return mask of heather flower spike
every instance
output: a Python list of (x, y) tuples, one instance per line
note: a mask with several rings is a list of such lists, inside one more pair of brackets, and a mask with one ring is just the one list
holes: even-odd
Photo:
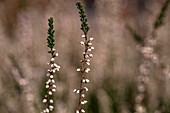
[(164, 23), (165, 14), (170, 3), (170, 0), (166, 0), (166, 1), (163, 5), (160, 13), (156, 19), (152, 30), (151, 35), (144, 40), (143, 47), (141, 47), (140, 51), (142, 55), (143, 59), (143, 62), (139, 65), (140, 74), (138, 78), (138, 82), (137, 87), (138, 93), (136, 97), (135, 96), (135, 101), (136, 103), (135, 108), (136, 112), (134, 113), (145, 113), (147, 112), (147, 108), (144, 104), (144, 100), (146, 99), (146, 93), (149, 87), (148, 88), (148, 83), (150, 79), (151, 65), (152, 63), (159, 64), (160, 58), (159, 58), (157, 53), (155, 51), (155, 47), (154, 49), (156, 42), (156, 34), (155, 34), (157, 29), (163, 25)]
[(73, 92), (79, 95), (79, 102), (77, 110), (76, 108), (76, 113), (85, 113), (85, 110), (81, 108), (83, 107), (80, 105), (83, 105), (87, 103), (87, 100), (83, 99), (85, 98), (85, 92), (89, 91), (87, 90), (89, 89), (85, 86), (83, 85), (89, 83), (90, 81), (91, 80), (87, 79), (86, 74), (88, 74), (90, 72), (90, 68), (88, 67), (90, 64), (90, 58), (94, 57), (93, 56), (90, 52), (95, 49), (94, 48), (92, 45), (93, 37), (89, 38), (87, 36), (88, 32), (90, 28), (87, 23), (87, 18), (85, 14), (85, 11), (83, 10), (83, 6), (81, 2), (77, 2), (77, 7), (80, 11), (79, 10), (81, 25), (81, 30), (82, 30), (84, 34), (82, 35), (82, 39), (84, 40), (80, 41), (81, 46), (84, 46), (85, 48), (84, 52), (83, 53), (83, 59), (79, 61), (82, 65), (81, 67), (77, 68), (77, 71), (81, 73), (81, 77), (80, 88), (78, 89), (74, 89)]
[(47, 38), (47, 43), (48, 45), (47, 46), (51, 49), (47, 52), (51, 54), (50, 63), (46, 63), (50, 66), (50, 69), (47, 70), (47, 74), (48, 80), (46, 82), (46, 86), (45, 86), (47, 90), (46, 95), (45, 94), (43, 101), (41, 102), (45, 103), (45, 108), (42, 113), (51, 113), (49, 112), (53, 111), (54, 107), (53, 105), (54, 101), (53, 98), (53, 94), (56, 90), (55, 80), (54, 79), (54, 75), (56, 71), (59, 71), (60, 67), (60, 66), (55, 63), (55, 57), (59, 56), (58, 55), (58, 53), (56, 53), (54, 48), (53, 48), (55, 44), (54, 43), (54, 32), (53, 27), (54, 29), (53, 24), (53, 18), (51, 17), (52, 18), (48, 19), (49, 30), (48, 31), (49, 36)]

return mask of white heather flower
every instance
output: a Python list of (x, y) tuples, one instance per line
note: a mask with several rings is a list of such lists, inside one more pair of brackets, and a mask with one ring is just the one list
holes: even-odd
[(58, 64), (57, 68), (60, 69), (60, 66)]
[(92, 50), (94, 50), (94, 47), (91, 47)]
[(84, 87), (85, 91), (88, 91), (88, 88), (86, 87)]
[(58, 66), (55, 62), (54, 65), (55, 67), (59, 67)]
[(52, 51), (55, 51), (57, 49), (53, 48)]
[(91, 54), (89, 54), (89, 57), (92, 58), (94, 56)]
[(78, 91), (75, 93), (79, 94), (80, 92), (80, 90), (76, 90)]
[(90, 62), (86, 62), (87, 65), (90, 65)]
[(47, 108), (46, 107), (46, 112), (49, 113), (49, 109)]
[(85, 71), (87, 74), (90, 70), (90, 68), (86, 68)]
[(77, 67), (77, 71), (80, 71), (82, 69), (78, 68)]
[(49, 88), (49, 85), (46, 85), (46, 88)]
[(46, 110), (43, 110), (43, 113), (46, 113)]
[(85, 54), (85, 52), (82, 53)]
[(54, 61), (56, 59), (52, 58), (51, 57), (51, 61)]
[(88, 58), (89, 56), (90, 55), (85, 55), (85, 58)]
[(86, 79), (86, 82), (89, 83), (90, 82), (89, 79)]
[(50, 73), (47, 73), (47, 76), (50, 76)]
[(53, 103), (53, 100), (51, 99), (48, 101), (51, 103)]
[(84, 98), (85, 96), (85, 94), (83, 94), (82, 93), (81, 98)]
[(49, 65), (51, 64), (47, 62), (47, 65)]
[(54, 68), (58, 71), (61, 69), (59, 68)]
[(52, 91), (49, 91), (49, 95), (52, 95)]
[(50, 68), (50, 72), (53, 72), (52, 68), (51, 70)]
[(88, 43), (89, 46), (93, 45), (91, 44), (93, 43)]
[(84, 104), (88, 103), (86, 102), (88, 101), (84, 100)]
[(92, 41), (94, 38), (92, 37), (88, 40)]
[(43, 103), (46, 103), (47, 101), (47, 99), (45, 99), (44, 98)]
[(85, 100), (80, 102), (82, 103), (80, 104), (86, 104), (88, 102)]
[(54, 65), (56, 68), (58, 66), (55, 62)]
[(85, 35), (82, 35), (82, 38), (85, 38)]
[(53, 79), (50, 81), (53, 83), (55, 83), (55, 80)]
[(83, 46), (85, 43), (82, 41), (79, 43)]
[(81, 101), (81, 104), (85, 104), (84, 101)]
[(90, 62), (90, 59), (85, 60), (88, 62)]
[(50, 112), (51, 111), (52, 111), (54, 107), (51, 105), (49, 105)]
[(53, 78), (55, 76), (51, 75), (50, 78)]
[(83, 109), (80, 110), (82, 111), (80, 112), (85, 113), (85, 110)]
[(55, 56), (59, 56), (59, 53), (55, 53)]
[(51, 68), (55, 67), (53, 66), (55, 65), (51, 64)]
[(55, 73), (55, 69), (51, 70), (54, 72), (52, 73)]
[(47, 98), (47, 95), (45, 95), (45, 98)]
[(52, 89), (53, 92), (57, 91), (55, 90), (57, 89)]
[(51, 79), (48, 79), (49, 82), (51, 82)]
[(83, 84), (86, 80), (84, 79), (82, 80)]
[(59, 65), (56, 67), (60, 69), (60, 66)]
[(49, 84), (49, 81), (47, 81), (46, 84)]
[(56, 88), (56, 85), (53, 84), (53, 87)]
[(91, 49), (89, 47), (88, 50), (89, 51), (91, 52)]
[(79, 110), (76, 110), (76, 113), (80, 113)]
[(85, 60), (80, 60), (80, 64), (81, 63)]
[(74, 89), (73, 92), (75, 93), (77, 90), (78, 89)]

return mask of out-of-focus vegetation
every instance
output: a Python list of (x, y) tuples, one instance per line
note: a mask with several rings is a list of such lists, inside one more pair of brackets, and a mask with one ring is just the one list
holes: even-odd
[[(79, 44), (81, 37), (79, 16), (75, 5), (77, 1), (63, 0), (0, 0), (0, 63), (1, 61), (0, 70), (0, 113), (39, 113), (43, 108), (42, 99), (43, 99), (46, 76), (46, 71), (48, 68), (49, 56), (47, 52), (46, 40), (48, 27), (48, 17), (54, 17), (55, 29), (54, 37), (56, 42), (54, 46), (59, 53), (59, 57), (56, 59), (62, 70), (56, 74), (56, 82), (57, 90), (54, 96), (55, 100), (55, 108), (54, 113), (74, 113), (78, 101), (77, 96), (71, 91), (79, 86), (80, 77), (75, 68), (80, 67), (79, 59), (82, 59), (82, 53), (83, 51)], [(141, 53), (138, 51), (139, 45), (142, 42), (151, 34), (154, 25), (157, 26), (157, 24), (153, 24), (162, 9), (162, 6), (167, 0), (84, 0), (85, 8), (87, 12), (88, 21), (90, 28), (89, 36), (94, 36), (95, 40), (94, 41), (95, 50), (93, 53), (94, 57), (91, 62), (91, 71), (88, 76), (90, 82), (88, 85), (89, 91), (87, 95), (88, 104), (85, 108), (88, 113), (135, 113), (135, 100), (137, 93), (138, 77), (140, 74), (139, 67), (141, 63), (142, 59)], [(150, 68), (149, 81), (147, 85), (147, 92), (143, 103), (147, 110), (147, 113), (170, 113), (170, 75), (165, 76), (163, 72), (167, 70), (163, 70), (165, 66), (164, 63), (166, 63), (166, 69), (170, 66), (170, 56), (169, 52), (170, 44), (170, 13), (170, 7), (167, 8), (164, 16), (163, 14), (164, 24), (156, 30), (156, 38), (155, 52), (159, 55), (161, 64), (159, 65), (152, 64)]]

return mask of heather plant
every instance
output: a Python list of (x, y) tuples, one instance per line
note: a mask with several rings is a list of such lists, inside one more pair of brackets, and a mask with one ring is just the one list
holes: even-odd
[[(138, 42), (140, 47), (138, 49), (141, 53), (142, 57), (142, 61), (139, 67), (140, 73), (140, 74), (138, 77), (137, 89), (138, 93), (135, 99), (136, 105), (135, 104), (135, 109), (136, 113), (147, 113), (147, 110), (146, 103), (145, 103), (147, 99), (147, 92), (148, 88), (147, 85), (151, 78), (149, 77), (151, 70), (151, 64), (153, 63), (159, 65), (159, 66), (164, 65), (163, 73), (164, 73), (166, 77), (169, 76), (169, 69), (166, 68), (168, 67), (166, 63), (162, 64), (161, 65), (161, 60), (159, 57), (158, 53), (155, 52), (156, 40), (156, 33), (157, 29), (161, 27), (164, 23), (164, 21), (165, 15), (169, 5), (170, 1), (170, 0), (166, 0), (166, 1), (163, 5), (161, 9), (161, 11), (157, 17), (153, 25), (152, 30), (149, 36), (146, 37), (148, 38), (143, 39), (136, 31), (129, 26), (127, 26), (128, 29), (132, 35), (134, 39)], [(158, 109), (157, 111), (159, 111)]]
[(88, 90), (88, 89), (84, 84), (88, 83), (90, 82), (86, 75), (86, 74), (90, 72), (90, 68), (88, 67), (90, 64), (90, 58), (94, 57), (93, 56), (90, 52), (95, 48), (92, 45), (93, 37), (89, 38), (88, 37), (87, 35), (90, 28), (87, 23), (87, 18), (85, 14), (85, 12), (83, 8), (83, 6), (81, 2), (77, 2), (77, 7), (79, 10), (81, 24), (81, 28), (79, 28), (83, 31), (84, 35), (83, 33), (82, 38), (85, 40), (80, 42), (81, 45), (84, 46), (83, 59), (79, 61), (82, 65), (81, 67), (76, 70), (82, 74), (80, 74), (81, 76), (80, 85), (79, 89), (74, 89), (73, 92), (77, 93), (79, 96), (78, 102), (78, 106), (76, 112), (77, 113), (83, 113), (86, 111), (82, 108), (82, 104), (83, 105), (87, 103), (87, 100), (83, 99), (85, 98), (85, 92), (89, 91)]
[(45, 108), (42, 113), (51, 113), (49, 112), (53, 111), (54, 107), (53, 103), (54, 104), (53, 94), (56, 90), (55, 80), (54, 79), (54, 75), (56, 71), (59, 71), (60, 67), (60, 66), (55, 63), (55, 57), (59, 56), (57, 55), (59, 54), (55, 52), (54, 45), (55, 45), (54, 42), (55, 41), (54, 38), (54, 32), (56, 32), (52, 29), (54, 29), (53, 23), (53, 19), (51, 16), (49, 20), (48, 18), (48, 23), (49, 21), (48, 26), (49, 24), (48, 34), (49, 36), (47, 38), (47, 46), (51, 49), (47, 52), (50, 54), (51, 54), (50, 62), (48, 64), (50, 67), (51, 68), (47, 70), (47, 74), (48, 80), (46, 82), (46, 86), (45, 86), (47, 90), (46, 93), (46, 94), (43, 100), (43, 103), (45, 103)]
[[(169, 21), (170, 15), (168, 5), (170, 0), (81, 0), (85, 7), (75, 10), (75, 1), (66, 0), (52, 0), (48, 1), (36, 0), (11, 0), (13, 1), (0, 0), (0, 22), (0, 53), (1, 51), (0, 59), (1, 63), (0, 68), (0, 113), (49, 113), (73, 113), (77, 112), (96, 113), (133, 113), (137, 112), (158, 113), (170, 113), (170, 93), (169, 86), (170, 80), (164, 77), (170, 77), (170, 70), (169, 52), (170, 42)], [(95, 34), (94, 41), (96, 41), (95, 46), (95, 62), (91, 62), (93, 59), (87, 58), (88, 63), (83, 65), (85, 45), (85, 33), (87, 37), (87, 43), (90, 38), (89, 35), (92, 30), (87, 28), (87, 23), (89, 24)], [(49, 37), (45, 40), (48, 23), (44, 22), (49, 15), (54, 15), (54, 19), (58, 27), (53, 26), (52, 19), (50, 21)], [(56, 64), (62, 64), (62, 71), (53, 73), (51, 61), (55, 59)], [(129, 37), (123, 25), (128, 22), (135, 26), (136, 28), (129, 26), (127, 27), (132, 34), (137, 43)], [(85, 10), (88, 17), (88, 22), (85, 23), (87, 16), (83, 19), (81, 17), (76, 20), (75, 15), (80, 9), (82, 13)], [(58, 57), (51, 57), (56, 53), (62, 50), (62, 56), (58, 62)], [(86, 68), (91, 68), (91, 73), (80, 72)], [(86, 90), (82, 90), (80, 99), (80, 84), (82, 88), (86, 87)], [(82, 24), (80, 32), (77, 31), (80, 23)], [(161, 2), (165, 5), (159, 8)], [(79, 14), (83, 17), (86, 16), (81, 13)], [(79, 67), (77, 73), (75, 67)], [(73, 94), (72, 90), (77, 88)], [(89, 62), (93, 65), (88, 66)], [(82, 46), (78, 45), (80, 41)], [(46, 65), (44, 62), (50, 62)], [(89, 50), (86, 55), (90, 54)], [(81, 59), (82, 64), (78, 61)], [(154, 23), (151, 26), (150, 22)], [(154, 16), (157, 12), (158, 15)], [(56, 92), (54, 92), (56, 86)], [(82, 19), (82, 21), (77, 20)]]

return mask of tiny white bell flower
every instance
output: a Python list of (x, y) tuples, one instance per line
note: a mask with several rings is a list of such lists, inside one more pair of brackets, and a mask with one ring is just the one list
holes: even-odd
[(79, 43), (83, 46), (85, 43), (82, 41)]
[(77, 67), (77, 71), (80, 71), (82, 69), (78, 68)]
[(85, 94), (82, 94), (81, 97), (84, 98), (85, 96)]
[(55, 56), (59, 56), (59, 53), (55, 53)]
[(55, 90), (57, 89), (52, 89), (53, 92), (57, 91)]
[(92, 41), (94, 38), (92, 37), (88, 40)]
[(52, 93), (53, 92), (49, 91), (49, 95), (52, 95)]
[(51, 61), (54, 61), (56, 59), (52, 58), (51, 57)]
[(53, 100), (51, 99), (48, 101), (51, 103), (53, 103)]
[(76, 110), (76, 113), (80, 113), (79, 110)]
[(77, 90), (78, 89), (74, 89), (73, 92), (75, 93)]
[(49, 85), (46, 85), (46, 88), (49, 88)]
[(47, 101), (47, 99), (45, 99), (44, 98), (43, 103), (46, 103)]
[(91, 44), (93, 43), (88, 43), (89, 46), (93, 45)]
[(85, 35), (82, 35), (82, 38), (85, 38)]
[(80, 112), (85, 113), (85, 110), (83, 109), (80, 110), (82, 111)]
[(80, 90), (76, 90), (78, 91), (75, 93), (79, 94), (80, 92)]

